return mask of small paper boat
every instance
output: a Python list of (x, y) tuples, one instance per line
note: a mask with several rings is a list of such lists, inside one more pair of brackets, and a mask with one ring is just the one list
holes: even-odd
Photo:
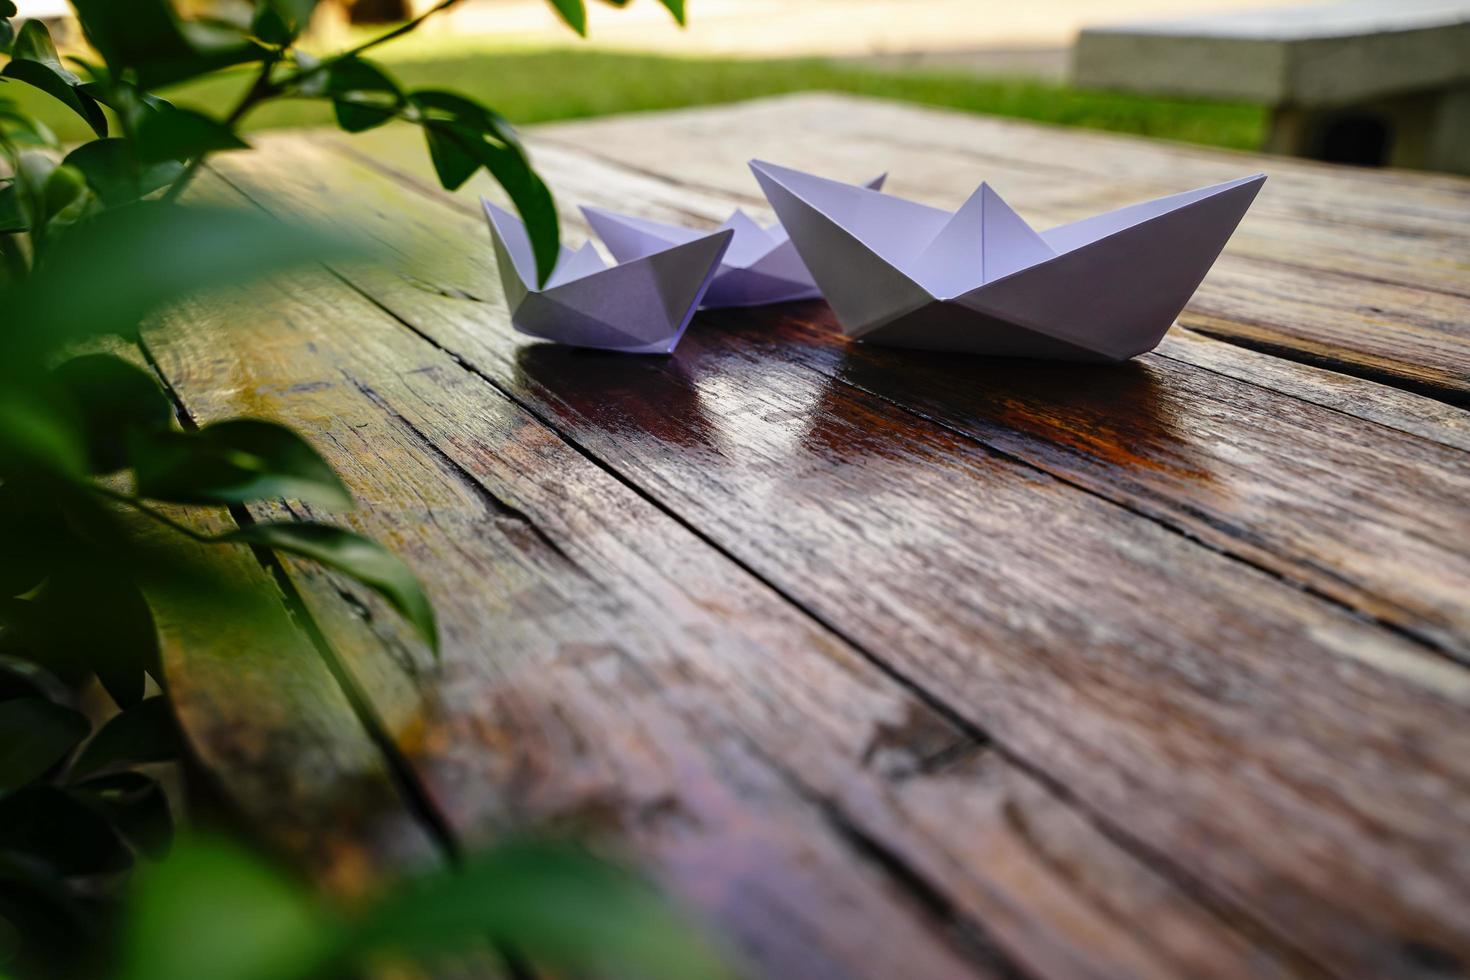
[(985, 183), (954, 213), (758, 161), (750, 163), (759, 183), (849, 338), (878, 344), (989, 355), (1114, 362), (1154, 349), (1188, 302), (1250, 206), (1266, 177), (1261, 174), (1146, 202), (1037, 233)]
[[(702, 302), (705, 308), (747, 307), (820, 298), (822, 294), (783, 227), (778, 223), (765, 228), (738, 208), (719, 230), (731, 230), (735, 235)], [(630, 262), (666, 248), (696, 240), (708, 233), (592, 207), (580, 208), (592, 228), (618, 262)], [(881, 189), (886, 173), (864, 185), (875, 192)]]
[(495, 248), (500, 277), (515, 329), (528, 335), (568, 345), (635, 353), (670, 353), (676, 347), (711, 282), (734, 233), (723, 229), (609, 268), (590, 241), (575, 251), (563, 247), (547, 284), (538, 290), (533, 249), (527, 231), (518, 217), (481, 198)]

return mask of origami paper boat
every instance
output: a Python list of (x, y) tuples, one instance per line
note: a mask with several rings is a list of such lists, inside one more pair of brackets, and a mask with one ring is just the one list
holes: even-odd
[(990, 355), (1117, 362), (1155, 348), (1190, 299), (1248, 209), (1266, 177), (1261, 174), (1146, 202), (1037, 233), (985, 183), (954, 214), (899, 198), (757, 161), (750, 164), (762, 188), (849, 337), (879, 344)]
[(635, 353), (671, 353), (681, 338), (706, 291), (733, 236), (733, 231), (723, 229), (609, 268), (590, 241), (577, 251), (563, 247), (547, 284), (538, 290), (534, 256), (529, 236), (520, 218), (481, 198), (496, 252), (501, 280), (516, 330), (532, 336), (569, 345)]
[[(765, 228), (738, 208), (719, 229), (730, 229), (735, 235), (702, 302), (705, 308), (746, 307), (820, 298), (822, 294), (783, 227), (778, 223)], [(705, 233), (673, 225), (591, 207), (581, 207), (583, 215), (617, 261), (628, 262), (668, 247), (693, 241)], [(886, 173), (863, 185), (872, 190), (881, 190)]]

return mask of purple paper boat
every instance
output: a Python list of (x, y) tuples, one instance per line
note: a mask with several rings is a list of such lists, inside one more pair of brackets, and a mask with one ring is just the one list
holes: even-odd
[(849, 337), (876, 344), (1001, 356), (1118, 362), (1155, 348), (1188, 302), (1250, 206), (1266, 177), (1260, 174), (1128, 207), (1037, 233), (985, 183), (954, 213), (759, 161), (750, 164), (762, 188)]
[(563, 246), (547, 285), (538, 289), (534, 256), (529, 236), (520, 218), (481, 198), (496, 251), (498, 269), (514, 327), (527, 335), (568, 345), (633, 353), (670, 353), (676, 347), (711, 282), (734, 233), (724, 229), (609, 267), (590, 241), (574, 252)]
[[(702, 302), (705, 308), (747, 307), (820, 298), (822, 294), (781, 224), (762, 226), (738, 208), (719, 230), (732, 230), (734, 237)], [(668, 247), (693, 241), (708, 233), (593, 207), (580, 208), (589, 224), (618, 262), (630, 262)], [(864, 186), (872, 190), (880, 191), (887, 174), (875, 178)]]

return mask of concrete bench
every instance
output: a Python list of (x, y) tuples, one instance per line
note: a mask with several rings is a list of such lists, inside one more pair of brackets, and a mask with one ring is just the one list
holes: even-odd
[(1470, 173), (1470, 0), (1350, 0), (1342, 2), (1093, 27), (1082, 31), (1074, 49), (1073, 80), (1080, 87), (1261, 102), (1272, 109), (1267, 151), (1344, 162), (1412, 167)]

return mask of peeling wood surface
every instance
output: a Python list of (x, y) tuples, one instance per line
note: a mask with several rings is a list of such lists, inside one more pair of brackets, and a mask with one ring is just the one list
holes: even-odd
[[(1470, 181), (1271, 160), (810, 95), (715, 109), (558, 125), (531, 137), (573, 242), (586, 236), (573, 207), (581, 202), (692, 222), (720, 221), (736, 203), (764, 213), (743, 163), (748, 154), (855, 179), (889, 169), (895, 192), (952, 205), (987, 178), (1039, 224), (1264, 168), (1268, 191), (1159, 351), (1114, 369), (948, 358), (844, 344), (822, 303), (700, 316), (673, 358), (629, 358), (526, 344), (510, 330), (473, 193), (439, 192), (412, 131), (267, 138), (268, 152), (221, 161), (225, 190), (282, 213), (354, 225), (386, 243), (384, 263), (304, 272), (246, 300), (202, 306), (147, 337), (149, 351), (188, 414), (201, 422), (249, 412), (294, 424), (331, 458), (361, 503), (344, 521), (394, 547), (425, 577), (444, 623), (445, 659), (437, 667), (383, 606), (347, 580), (286, 560), (282, 579), (320, 632), (357, 704), (355, 740), (368, 730), (418, 820), (454, 848), (551, 821), (638, 861), (726, 938), (750, 974), (781, 977), (1450, 976), (1470, 969), (1470, 417), (1459, 405), (1470, 393)], [(236, 739), (289, 747), (289, 717), (265, 716), (254, 731), (206, 724), (184, 706), (192, 736), (223, 759)], [(293, 501), (262, 508), (254, 517), (306, 516)]]

